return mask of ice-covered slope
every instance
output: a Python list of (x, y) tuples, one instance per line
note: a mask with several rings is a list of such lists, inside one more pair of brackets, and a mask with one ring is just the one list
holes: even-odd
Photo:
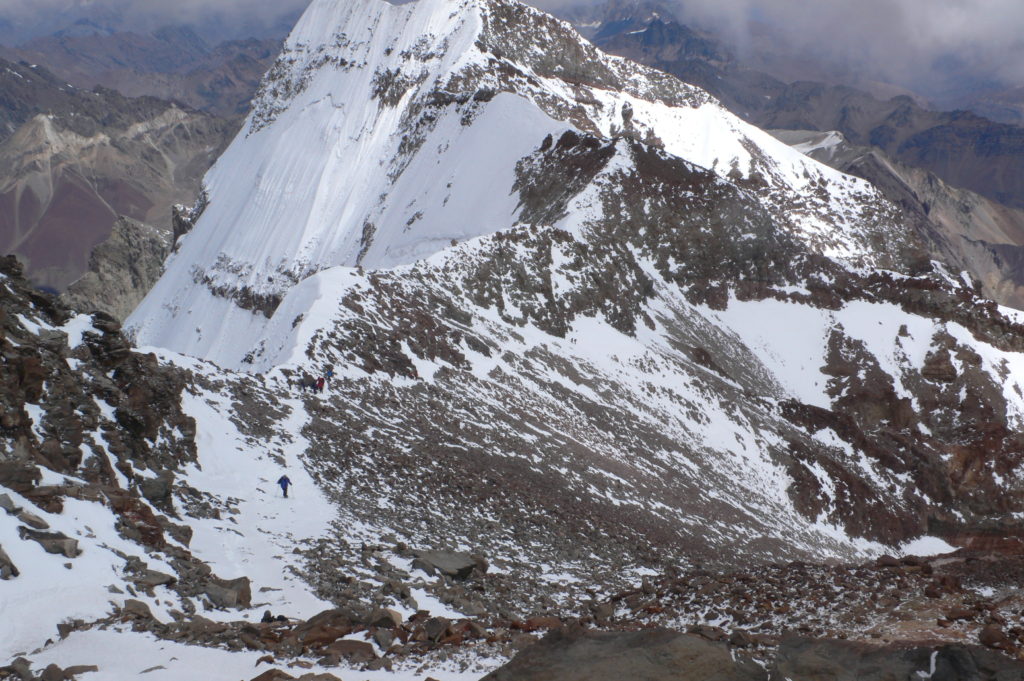
[(398, 6), (380, 0), (316, 1), (303, 16), (263, 84), (246, 127), (207, 177), (211, 203), (168, 263), (167, 273), (129, 321), (141, 343), (159, 345), (238, 368), (257, 342), (284, 294), (299, 281), (324, 268), (339, 265), (378, 268), (410, 263), (464, 239), (509, 228), (521, 222), (555, 222), (563, 216), (524, 216), (522, 189), (516, 182), (517, 163), (542, 146), (547, 135), (573, 129), (604, 137), (629, 136), (708, 169), (749, 191), (778, 216), (780, 225), (821, 251), (865, 263), (888, 256), (877, 244), (892, 239), (892, 213), (867, 184), (822, 166), (731, 115), (704, 92), (658, 72), (598, 52), (564, 23), (511, 0), (429, 0)]

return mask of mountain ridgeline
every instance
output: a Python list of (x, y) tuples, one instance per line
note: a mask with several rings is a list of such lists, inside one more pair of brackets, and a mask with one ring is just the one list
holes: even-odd
[(882, 99), (855, 87), (804, 80), (786, 82), (744, 64), (719, 41), (672, 19), (672, 11), (656, 3), (609, 3), (610, 14), (601, 20), (593, 41), (604, 50), (658, 68), (706, 89), (744, 119), (764, 128), (829, 131), (840, 131), (852, 144), (877, 147), (899, 162), (931, 171), (951, 185), (967, 189), (1014, 208), (1024, 207), (1023, 172), (1024, 129), (1018, 125), (992, 121), (969, 111), (934, 111), (905, 94)]

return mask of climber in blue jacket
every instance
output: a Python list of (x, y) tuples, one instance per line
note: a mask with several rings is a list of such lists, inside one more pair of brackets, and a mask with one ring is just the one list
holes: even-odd
[(286, 499), (288, 496), (288, 488), (292, 483), (287, 475), (282, 475), (280, 479), (276, 482), (282, 487), (283, 495)]

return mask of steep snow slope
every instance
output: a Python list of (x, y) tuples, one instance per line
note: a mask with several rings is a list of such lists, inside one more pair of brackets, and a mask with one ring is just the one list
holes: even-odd
[(600, 53), (564, 24), (511, 0), (428, 0), (396, 7), (381, 0), (336, 1), (315, 1), (297, 26), (263, 85), (245, 129), (207, 177), (210, 205), (167, 265), (167, 273), (129, 321), (139, 340), (238, 367), (260, 338), (270, 316), (290, 287), (311, 274), (334, 265), (385, 267), (410, 263), (458, 241), (538, 220), (522, 214), (523, 198), (514, 178), (517, 162), (541, 146), (548, 134), (574, 129), (605, 137), (624, 136), (645, 141), (746, 188), (779, 215), (780, 224), (821, 251), (865, 264), (891, 259), (878, 243), (895, 240), (892, 211), (867, 184), (822, 166), (731, 115), (704, 92), (655, 71)]

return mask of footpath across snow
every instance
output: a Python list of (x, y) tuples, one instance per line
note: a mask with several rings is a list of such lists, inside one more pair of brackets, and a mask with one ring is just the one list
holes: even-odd
[[(300, 456), (306, 444), (300, 433), (306, 416), (299, 400), (289, 400), (282, 404), (291, 412), (272, 438), (259, 443), (240, 433), (232, 420), (232, 408), (228, 396), (205, 393), (186, 396), (184, 408), (197, 422), (198, 465), (186, 469), (185, 482), (200, 490), (216, 490), (230, 504), (231, 512), (216, 519), (198, 519), (189, 523), (194, 531), (190, 547), (194, 554), (207, 562), (216, 573), (228, 577), (247, 575), (253, 582), (253, 609), (266, 608), (275, 613), (305, 619), (332, 606), (327, 602), (315, 597), (297, 575), (300, 569), (294, 550), (325, 534), (336, 511), (304, 468)], [(276, 481), (285, 473), (293, 483), (289, 498), (285, 499)], [(236, 617), (235, 613), (221, 613), (228, 618)]]

